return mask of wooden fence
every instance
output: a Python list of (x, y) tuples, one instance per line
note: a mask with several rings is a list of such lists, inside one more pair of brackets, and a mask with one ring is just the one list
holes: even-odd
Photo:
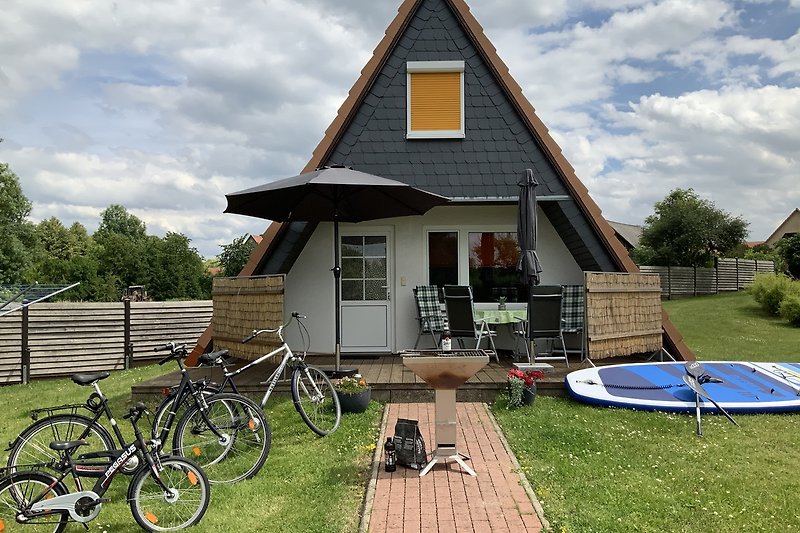
[(115, 303), (39, 303), (7, 316), (0, 318), (0, 384), (27, 382), (31, 379), (69, 375), (78, 372), (89, 372), (122, 369), (140, 362), (157, 359), (162, 356), (153, 352), (154, 347), (170, 341), (187, 344), (191, 348), (211, 321), (212, 309), (211, 301), (158, 302), (135, 302), (126, 301)]
[(680, 267), (640, 266), (640, 271), (644, 273), (659, 274), (661, 278), (661, 294), (663, 298), (671, 298), (675, 296), (694, 296), (741, 290), (753, 282), (754, 277), (757, 272), (775, 273), (775, 267), (772, 261), (724, 258), (717, 260), (714, 268), (696, 267)]

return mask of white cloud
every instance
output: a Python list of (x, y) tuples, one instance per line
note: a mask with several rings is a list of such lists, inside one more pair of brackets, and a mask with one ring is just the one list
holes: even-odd
[[(167, 2), (98, 2), (94, 0), (10, 0), (3, 5), (4, 32), (0, 33), (0, 134), (0, 160), (10, 162), (34, 204), (34, 217), (64, 216), (95, 226), (100, 211), (112, 203), (123, 203), (155, 232), (182, 231), (207, 255), (219, 252), (218, 244), (246, 232), (262, 232), (266, 222), (221, 213), (225, 194), (300, 171), (396, 13), (400, 1), (248, 0), (233, 3), (216, 0), (171, 0)], [(799, 201), (796, 191), (798, 135), (797, 74), (800, 70), (800, 31), (792, 36), (747, 34), (740, 5), (731, 0), (559, 0), (548, 2), (501, 0), (472, 3), (470, 8), (607, 216), (639, 223), (672, 186), (692, 186), (732, 211), (742, 205), (754, 224), (754, 233), (769, 233)], [(798, 0), (790, 0), (791, 9), (779, 2), (747, 9), (786, 9), (786, 17), (797, 16)], [(745, 201), (757, 180), (759, 197)]]
[[(658, 95), (643, 97), (624, 111), (608, 111), (614, 127), (633, 130), (633, 134), (620, 136), (601, 131), (593, 138), (589, 148), (573, 153), (577, 141), (568, 145), (567, 156), (593, 179), (589, 180), (590, 191), (607, 207), (606, 214), (609, 218), (640, 221), (650, 212), (654, 203), (675, 187), (692, 188), (714, 201), (720, 207), (753, 222), (751, 234), (754, 239), (763, 238), (800, 203), (797, 169), (800, 165), (800, 88), (766, 87), (760, 88), (730, 88), (718, 91), (704, 90), (673, 97)], [(603, 172), (598, 169), (609, 160), (587, 157), (595, 151), (623, 161), (621, 168)]]
[[(512, 72), (536, 107), (551, 111), (590, 103), (611, 97), (618, 85), (655, 80), (661, 75), (657, 62), (700, 41), (717, 30), (731, 26), (735, 22), (733, 7), (720, 0), (697, 2), (686, 0), (668, 0), (661, 2), (651, 2), (632, 9), (616, 12), (601, 24), (595, 27), (579, 23), (543, 33), (530, 33), (524, 28), (494, 34), (487, 32), (503, 55)], [(635, 66), (634, 62), (652, 62), (647, 68)]]

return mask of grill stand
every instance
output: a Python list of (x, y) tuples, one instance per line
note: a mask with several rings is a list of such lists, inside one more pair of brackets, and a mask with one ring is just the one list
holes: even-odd
[(435, 390), (435, 430), (436, 448), (432, 454), (432, 458), (420, 473), (420, 477), (426, 475), (437, 462), (456, 461), (470, 476), (477, 476), (476, 472), (464, 462), (470, 458), (457, 451), (457, 422), (456, 389), (486, 365), (489, 360), (488, 354), (481, 350), (464, 350), (448, 352), (436, 350), (423, 352), (404, 352), (403, 364)]
[(471, 476), (477, 476), (474, 470), (469, 467), (465, 462), (469, 457), (457, 451), (456, 442), (457, 438), (456, 389), (436, 389), (435, 394), (435, 428), (436, 448), (432, 454), (432, 458), (420, 473), (420, 477), (426, 475), (440, 459), (444, 464), (449, 459), (455, 461)]

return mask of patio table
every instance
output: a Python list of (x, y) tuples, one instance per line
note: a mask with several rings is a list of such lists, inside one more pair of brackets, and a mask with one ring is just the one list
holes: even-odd
[(527, 309), (518, 309), (496, 310), (488, 309), (484, 310), (476, 309), (474, 313), (477, 320), (483, 319), (490, 324), (512, 324), (521, 320), (527, 320)]
[(497, 331), (498, 335), (495, 340), (495, 344), (499, 347), (504, 346), (504, 349), (511, 351), (515, 360), (525, 353), (520, 353), (518, 336), (514, 334), (514, 329), (513, 324), (527, 319), (527, 308), (520, 309), (508, 309), (504, 310), (492, 309), (474, 309), (475, 320), (485, 320), (491, 327)]

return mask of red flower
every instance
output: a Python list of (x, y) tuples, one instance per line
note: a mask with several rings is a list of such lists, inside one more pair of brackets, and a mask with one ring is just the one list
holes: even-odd
[(516, 369), (509, 370), (507, 375), (507, 379), (519, 379), (524, 381), (526, 387), (531, 387), (534, 383), (534, 381), (539, 380), (544, 378), (544, 372), (537, 370), (529, 370), (523, 371)]

